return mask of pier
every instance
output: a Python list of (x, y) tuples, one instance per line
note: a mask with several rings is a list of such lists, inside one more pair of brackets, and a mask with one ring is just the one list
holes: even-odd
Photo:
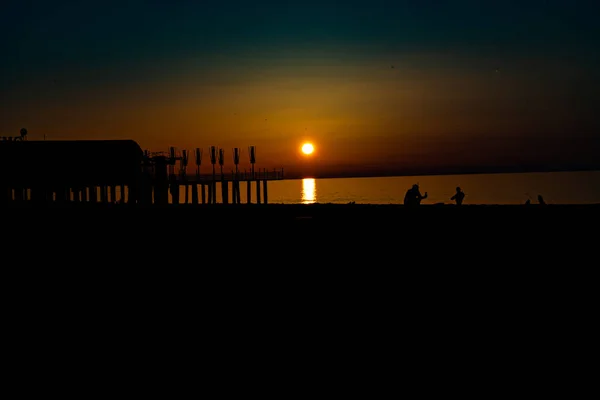
[(0, 137), (0, 203), (5, 202), (79, 202), (145, 204), (215, 204), (219, 201), (225, 204), (254, 203), (268, 204), (268, 181), (284, 179), (283, 169), (256, 168), (256, 149), (253, 145), (248, 148), (248, 168), (240, 169), (241, 153), (241, 148), (231, 148), (231, 164), (227, 163), (228, 153), (225, 149), (214, 146), (208, 146), (207, 171), (203, 171), (203, 148), (196, 148), (193, 152), (193, 165), (189, 165), (190, 152), (172, 147), (166, 152), (152, 153), (144, 150), (133, 140), (31, 141), (27, 140), (27, 132), (23, 129), (19, 137)]

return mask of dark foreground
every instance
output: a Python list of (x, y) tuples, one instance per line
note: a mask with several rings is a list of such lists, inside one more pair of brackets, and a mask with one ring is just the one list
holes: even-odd
[(97, 346), (111, 338), (130, 347), (137, 343), (145, 356), (159, 344), (186, 347), (186, 334), (211, 344), (229, 343), (216, 348), (258, 348), (261, 354), (272, 345), (280, 349), (296, 348), (301, 352), (315, 340), (330, 349), (336, 343), (353, 358), (358, 345), (383, 346), (376, 352), (386, 355), (400, 343), (408, 343), (407, 349), (431, 349), (439, 356), (446, 354), (434, 348), (456, 349), (459, 354), (447, 357), (455, 364), (471, 346), (476, 354), (498, 364), (499, 357), (490, 355), (491, 349), (506, 355), (512, 348), (511, 369), (520, 366), (519, 358), (540, 348), (537, 360), (556, 359), (560, 344), (567, 341), (570, 352), (588, 331), (584, 324), (595, 319), (589, 309), (597, 292), (599, 206), (424, 206), (410, 210), (402, 206), (310, 205), (172, 206), (161, 208), (74, 205), (67, 207), (5, 207), (2, 220), (2, 268), (6, 308), (13, 314), (4, 321), (28, 347), (55, 332), (59, 339), (53, 343), (79, 338)]
[(412, 209), (401, 205), (343, 205), (325, 204), (303, 205), (212, 205), (208, 206), (174, 205), (163, 207), (139, 207), (128, 205), (96, 205), (80, 203), (67, 206), (52, 205), (39, 207), (24, 205), (5, 208), (2, 223), (4, 265), (8, 271), (25, 271), (24, 266), (58, 272), (61, 268), (76, 267), (78, 273), (88, 273), (94, 270), (119, 274), (136, 274), (141, 279), (180, 271), (184, 274), (200, 273), (206, 276), (231, 273), (231, 280), (253, 273), (252, 278), (265, 274), (265, 282), (287, 274), (294, 274), (293, 283), (310, 275), (316, 280), (345, 279), (354, 273), (367, 275), (376, 271), (405, 274), (431, 274), (432, 280), (447, 276), (467, 282), (482, 274), (492, 274), (495, 281), (509, 275), (516, 281), (536, 280), (538, 284), (548, 278), (595, 271), (598, 261), (600, 205), (467, 205), (459, 207), (451, 205), (423, 205)]
[(41, 206), (26, 204), (5, 208), (4, 233), (23, 230), (31, 240), (42, 241), (63, 238), (76, 241), (91, 238), (104, 240), (125, 235), (140, 246), (158, 241), (162, 243), (194, 241), (216, 244), (229, 242), (233, 247), (255, 242), (267, 244), (278, 242), (296, 242), (299, 234), (314, 245), (323, 244), (323, 240), (337, 245), (354, 242), (368, 243), (375, 240), (392, 240), (398, 243), (422, 243), (426, 241), (441, 244), (450, 241), (496, 241), (514, 244), (520, 240), (556, 240), (566, 242), (578, 237), (585, 239), (596, 236), (600, 213), (600, 205), (466, 205), (459, 207), (452, 205), (422, 205), (414, 209), (401, 205), (318, 204), (306, 205), (289, 205), (277, 204), (140, 206), (111, 204), (72, 203), (65, 205), (53, 204)]

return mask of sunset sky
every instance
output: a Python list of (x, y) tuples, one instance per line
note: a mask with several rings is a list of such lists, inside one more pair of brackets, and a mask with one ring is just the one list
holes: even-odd
[[(147, 150), (207, 148), (212, 145), (227, 148), (257, 146), (257, 168), (281, 168), (305, 176), (425, 170), (429, 168), (545, 165), (550, 167), (600, 164), (600, 7), (597, 1), (509, 1), (440, 0), (388, 1), (191, 1), (177, 0), (67, 1), (5, 0), (0, 9), (0, 136), (17, 135), (21, 127), (27, 127), (31, 139), (134, 139)], [(315, 152), (307, 157), (299, 151), (305, 141), (314, 144)]]

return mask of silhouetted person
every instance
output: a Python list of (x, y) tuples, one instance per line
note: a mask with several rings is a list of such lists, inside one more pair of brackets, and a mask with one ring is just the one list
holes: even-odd
[(525, 205), (530, 205), (531, 202), (529, 198), (527, 201), (526, 199)]
[(538, 200), (538, 203), (541, 205), (546, 205), (546, 204), (542, 196), (543, 195), (539, 195), (537, 196)]
[(453, 199), (456, 203), (456, 205), (461, 205), (465, 196), (464, 192), (462, 191), (460, 187), (456, 187), (456, 192), (451, 198), (452, 201)]
[(426, 191), (422, 196), (419, 190), (419, 186), (416, 184), (414, 184), (411, 189), (408, 190), (405, 195), (404, 201), (404, 205), (419, 205), (421, 202), (421, 200), (425, 199), (429, 196), (428, 195)]

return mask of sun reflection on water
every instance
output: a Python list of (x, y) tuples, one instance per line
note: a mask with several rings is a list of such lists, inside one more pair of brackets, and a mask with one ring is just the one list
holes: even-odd
[(316, 202), (316, 184), (314, 178), (304, 178), (302, 181), (302, 190), (301, 195), (303, 204), (308, 204)]

